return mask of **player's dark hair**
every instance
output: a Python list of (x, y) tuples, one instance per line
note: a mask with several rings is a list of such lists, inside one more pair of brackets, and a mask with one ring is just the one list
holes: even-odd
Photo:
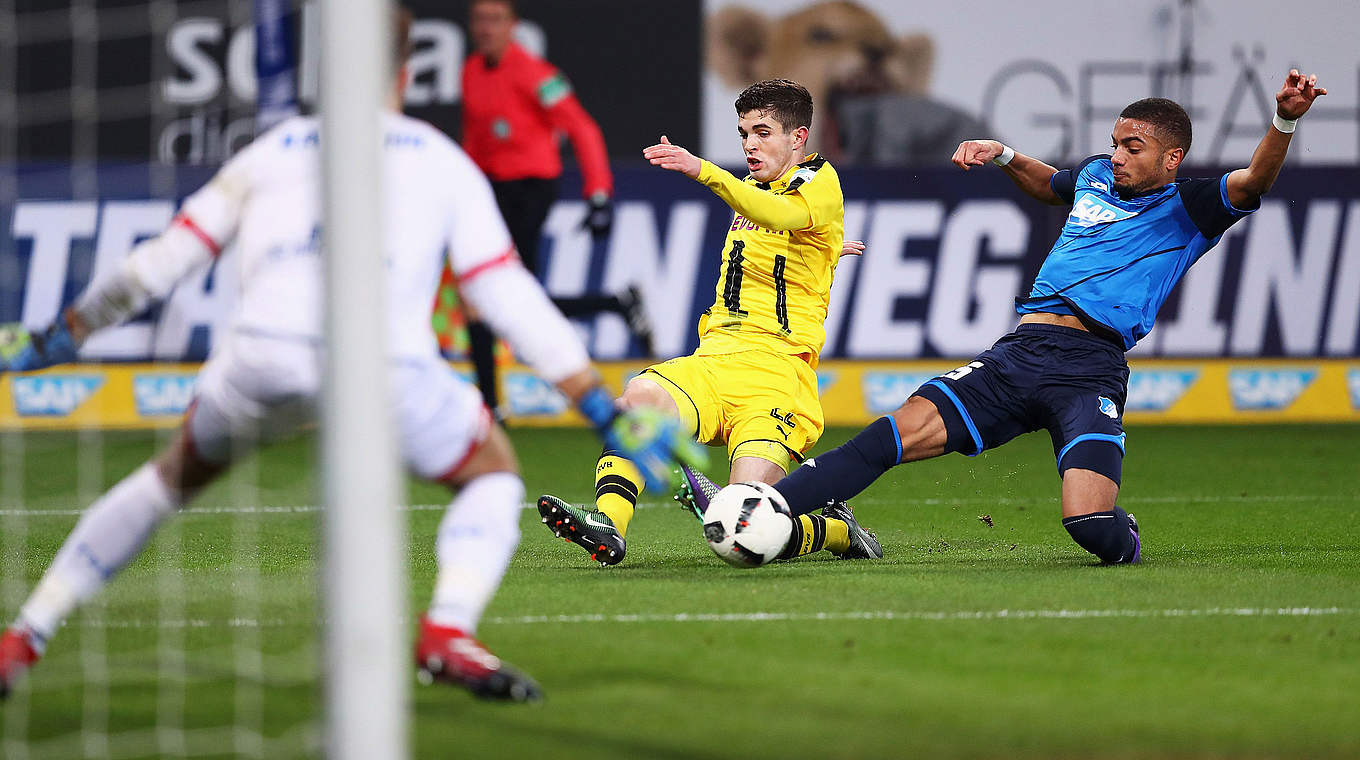
[(769, 111), (787, 132), (802, 127), (811, 127), (813, 115), (813, 103), (809, 91), (798, 83), (785, 79), (772, 79), (758, 82), (749, 86), (740, 93), (735, 102), (736, 113), (740, 115), (752, 111)]
[(412, 12), (402, 4), (398, 3), (393, 5), (392, 34), (393, 49), (392, 49), (394, 73), (406, 64), (411, 52), (410, 30), (413, 20)]
[(1120, 114), (1120, 118), (1127, 118), (1147, 123), (1153, 126), (1161, 140), (1171, 148), (1181, 147), (1187, 154), (1191, 146), (1192, 136), (1191, 121), (1185, 109), (1174, 101), (1163, 98), (1146, 98), (1128, 105)]
[(468, 5), (469, 10), (474, 6), (483, 3), (493, 3), (507, 6), (512, 16), (518, 18), (519, 16), (516, 0), (472, 0)]

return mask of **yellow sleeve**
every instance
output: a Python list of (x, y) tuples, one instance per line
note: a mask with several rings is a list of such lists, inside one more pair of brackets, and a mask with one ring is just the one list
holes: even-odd
[(777, 195), (741, 181), (728, 172), (706, 160), (702, 160), (698, 181), (708, 187), (735, 211), (753, 222), (772, 230), (800, 230), (812, 226), (814, 218), (808, 202), (803, 195), (796, 193), (784, 195)]
[(821, 168), (816, 170), (803, 168), (791, 178), (791, 182), (797, 182), (800, 173), (806, 173), (807, 179), (797, 185), (796, 192), (803, 197), (809, 210), (811, 227), (818, 227), (824, 225), (844, 214), (844, 199), (838, 176), (829, 164), (823, 164)]

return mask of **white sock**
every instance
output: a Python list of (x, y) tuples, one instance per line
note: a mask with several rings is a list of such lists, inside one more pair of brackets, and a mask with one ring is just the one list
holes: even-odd
[(473, 635), (484, 609), (496, 591), (519, 541), (519, 522), (524, 495), (524, 486), (519, 476), (511, 473), (494, 473), (475, 478), (464, 486), (449, 508), (439, 527), (436, 548), (439, 569), (432, 602), (427, 613), (428, 619), (437, 625), (458, 628)]
[(139, 553), (158, 524), (181, 504), (179, 497), (162, 482), (153, 464), (147, 463), (117, 484), (88, 508), (68, 537), (40, 582), (21, 609), (17, 624), (32, 630), (40, 647), (51, 636), (76, 606), (98, 592), (117, 571)]

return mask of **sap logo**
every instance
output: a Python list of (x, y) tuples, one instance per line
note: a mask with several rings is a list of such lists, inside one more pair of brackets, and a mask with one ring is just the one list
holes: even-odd
[(1360, 410), (1360, 369), (1351, 369), (1348, 373), (1348, 385), (1350, 397), (1353, 409)]
[(1098, 397), (1099, 407), (1099, 411), (1104, 415), (1112, 419), (1118, 419), (1118, 411), (1115, 402), (1104, 396)]
[(1128, 392), (1125, 407), (1126, 411), (1165, 411), (1177, 402), (1198, 377), (1198, 371), (1132, 371), (1128, 384)]
[(1074, 204), (1069, 216), (1069, 220), (1076, 225), (1084, 228), (1134, 217), (1137, 213), (1104, 203), (1093, 193), (1088, 192), (1081, 195)]
[(836, 372), (817, 370), (817, 388), (819, 396), (823, 395), (828, 389), (834, 385), (837, 379)]
[(521, 372), (506, 373), (504, 380), (504, 386), (511, 414), (515, 416), (552, 416), (564, 412), (568, 406), (566, 398), (548, 383), (535, 375)]
[(143, 417), (162, 416), (178, 416), (185, 413), (193, 399), (197, 380), (195, 376), (177, 375), (135, 375), (133, 381), (133, 393), (138, 414)]
[(1229, 375), (1229, 387), (1234, 407), (1240, 410), (1282, 409), (1289, 406), (1316, 378), (1317, 370), (1232, 370)]
[(12, 379), (12, 390), (16, 412), (21, 416), (44, 416), (57, 417), (69, 415), (89, 398), (103, 383), (103, 378), (96, 375), (49, 375), (37, 377), (20, 377)]
[(885, 414), (894, 410), (907, 400), (910, 395), (922, 385), (939, 375), (926, 373), (886, 372), (866, 372), (861, 383), (865, 407), (868, 412), (875, 415)]

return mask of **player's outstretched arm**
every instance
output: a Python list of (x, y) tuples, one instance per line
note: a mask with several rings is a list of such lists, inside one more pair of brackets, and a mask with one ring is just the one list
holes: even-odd
[(1226, 187), (1229, 202), (1236, 208), (1252, 208), (1272, 186), (1281, 169), (1289, 148), (1296, 121), (1307, 112), (1317, 97), (1327, 94), (1327, 90), (1316, 86), (1317, 75), (1302, 75), (1296, 68), (1289, 72), (1282, 88), (1276, 95), (1277, 109), (1275, 118), (1253, 154), (1249, 167), (1231, 172), (1228, 176)]
[[(220, 248), (183, 212), (160, 236), (139, 243), (114, 270), (91, 283), (72, 305), (65, 307), (51, 324), (31, 333), (20, 324), (0, 326), (0, 371), (26, 372), (75, 361), (79, 347), (92, 332), (121, 323), (144, 309), (154, 300), (165, 297), (179, 280), (189, 272), (211, 260)], [(197, 193), (200, 202), (210, 190), (211, 185)]]
[(681, 173), (706, 185), (735, 211), (755, 223), (772, 230), (793, 230), (804, 229), (812, 225), (812, 213), (805, 199), (798, 192), (779, 195), (764, 191), (743, 182), (719, 167), (692, 154), (684, 148), (670, 143), (664, 134), (659, 143), (644, 149), (643, 154), (653, 165)]
[(256, 143), (245, 149), (221, 168), (211, 181), (187, 198), (166, 230), (156, 237), (138, 243), (118, 265), (89, 284), (74, 303), (63, 309), (52, 323), (31, 334), (21, 325), (0, 325), (0, 372), (24, 372), (75, 361), (78, 349), (91, 332), (121, 323), (145, 309), (152, 301), (165, 297), (184, 276), (213, 259), (234, 238), (242, 205), (249, 190), (249, 167), (259, 153)]
[(989, 162), (997, 164), (1020, 189), (1032, 198), (1051, 205), (1060, 205), (1066, 202), (1053, 191), (1049, 181), (1058, 170), (1039, 160), (1014, 151), (996, 140), (971, 140), (960, 143), (951, 160), (957, 166), (966, 171), (976, 166), (982, 166)]

